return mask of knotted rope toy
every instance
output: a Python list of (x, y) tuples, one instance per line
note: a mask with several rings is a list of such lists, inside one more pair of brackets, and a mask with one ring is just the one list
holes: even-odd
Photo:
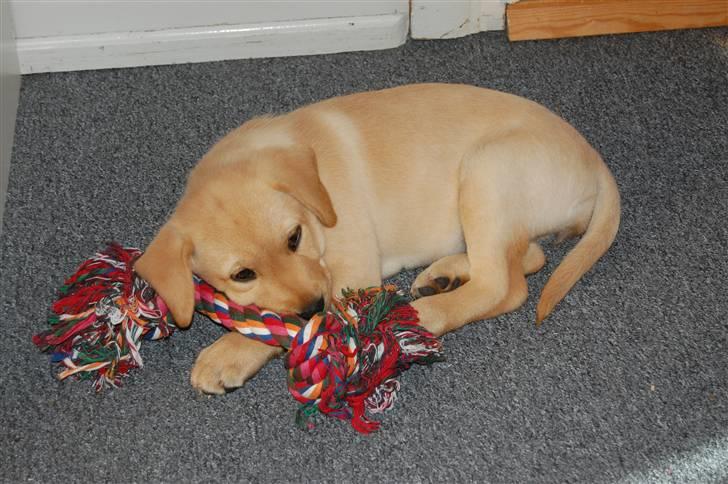
[[(365, 434), (377, 429), (380, 422), (369, 419), (368, 414), (380, 413), (392, 407), (400, 386), (397, 376), (413, 364), (429, 364), (443, 359), (440, 342), (419, 324), (416, 312), (392, 286), (344, 291), (341, 298), (334, 300), (329, 311), (316, 314), (308, 322), (296, 315), (280, 315), (251, 305), (239, 306), (195, 275), (195, 309), (224, 327), (270, 345), (284, 347), (287, 351), (284, 361), (288, 374), (288, 390), (301, 404), (296, 421), (312, 429), (311, 416), (320, 413), (349, 421), (356, 430)], [(121, 385), (121, 377), (136, 367), (142, 367), (140, 348), (143, 341), (162, 339), (171, 335), (175, 326), (167, 306), (150, 285), (133, 271), (133, 263), (141, 254), (141, 250), (110, 244), (106, 250), (85, 261), (60, 289), (59, 298), (52, 306), (51, 329), (33, 336), (33, 342), (42, 350), (51, 353), (51, 361), (62, 368), (56, 377), (63, 379), (72, 376), (92, 380), (96, 391)]]

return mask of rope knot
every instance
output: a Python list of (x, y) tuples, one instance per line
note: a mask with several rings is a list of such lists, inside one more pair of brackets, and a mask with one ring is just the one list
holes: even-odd
[(305, 405), (317, 406), (323, 413), (339, 413), (342, 418), (349, 417), (346, 410), (342, 410), (342, 402), (345, 398), (350, 377), (357, 371), (358, 356), (356, 332), (351, 330), (345, 331), (344, 327), (348, 325), (330, 314), (318, 314), (309, 321), (294, 338), (285, 359), (284, 365), (288, 372), (288, 388), (293, 397)]

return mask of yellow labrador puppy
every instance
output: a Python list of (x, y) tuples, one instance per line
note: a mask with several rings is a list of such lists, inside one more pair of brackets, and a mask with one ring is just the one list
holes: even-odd
[[(525, 275), (540, 270), (546, 259), (536, 240), (552, 233), (562, 238), (584, 234), (544, 285), (535, 320), (540, 323), (578, 280), (612, 244), (620, 221), (620, 199), (615, 181), (599, 155), (574, 128), (542, 106), (512, 95), (465, 85), (423, 84), (344, 96), (307, 106), (285, 115), (253, 119), (224, 137), (207, 153), (191, 173), (185, 193), (171, 217), (136, 264), (136, 271), (150, 282), (167, 302), (179, 326), (189, 326), (193, 313), (192, 272), (199, 275), (236, 302), (309, 315), (342, 289), (372, 286), (401, 269), (429, 265), (414, 281), (412, 292), (423, 325), (438, 336), (472, 321), (492, 317), (518, 308), (528, 296)], [(200, 353), (191, 376), (194, 388), (215, 394), (241, 385), (279, 351), (231, 332)]]

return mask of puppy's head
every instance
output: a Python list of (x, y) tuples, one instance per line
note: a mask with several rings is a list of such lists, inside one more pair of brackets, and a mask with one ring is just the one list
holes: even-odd
[(328, 194), (319, 179), (314, 152), (307, 147), (291, 146), (283, 148), (269, 148), (220, 154), (212, 150), (192, 172), (184, 195), (173, 214), (135, 265), (136, 272), (150, 282), (168, 305), (178, 325), (185, 327), (190, 324), (194, 309), (193, 272), (240, 304), (253, 304), (279, 312), (309, 313), (322, 309), (324, 299), (329, 297), (330, 276), (323, 261), (324, 245), (323, 228), (336, 225), (336, 216)]

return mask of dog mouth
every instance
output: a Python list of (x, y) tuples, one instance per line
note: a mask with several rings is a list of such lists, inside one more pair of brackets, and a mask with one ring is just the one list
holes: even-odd
[(307, 320), (314, 316), (314, 315), (323, 311), (325, 307), (325, 301), (323, 296), (316, 301), (311, 304), (305, 309), (298, 315)]
[(330, 272), (323, 258), (319, 258), (319, 264), (323, 272), (324, 277), (322, 281), (320, 281), (318, 288), (320, 296), (319, 298), (309, 303), (309, 305), (301, 311), (297, 313), (300, 317), (307, 320), (319, 313), (328, 309), (333, 298), (332, 291), (332, 280)]

